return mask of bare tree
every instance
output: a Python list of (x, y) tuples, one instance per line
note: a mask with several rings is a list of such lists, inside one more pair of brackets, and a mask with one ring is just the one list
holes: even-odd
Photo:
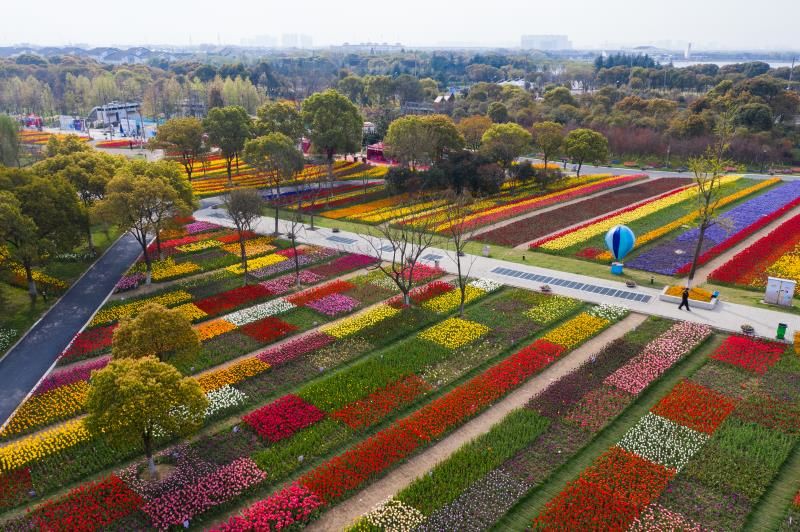
[[(431, 220), (427, 219), (413, 226), (409, 224), (401, 225), (393, 225), (388, 222), (375, 226), (365, 238), (378, 260), (378, 269), (393, 281), (403, 295), (404, 305), (410, 305), (410, 292), (414, 285), (414, 271), (418, 262), (427, 249), (432, 246), (436, 238)], [(386, 264), (382, 258), (384, 252), (391, 253), (392, 257)]]
[(264, 203), (263, 199), (258, 191), (254, 189), (232, 189), (223, 199), (223, 204), (227, 211), (228, 217), (232, 220), (236, 227), (239, 237), (242, 266), (244, 271), (244, 284), (247, 284), (248, 267), (245, 240), (245, 233), (252, 231), (253, 224), (261, 215), (264, 207)]
[[(295, 279), (297, 288), (299, 289), (301, 285), (299, 256), (297, 250), (297, 242), (298, 232), (304, 229), (302, 213), (302, 202), (303, 204), (302, 194), (298, 194), (297, 207), (291, 215), (288, 221), (289, 225), (289, 230), (287, 234), (291, 244), (295, 269)], [(314, 198), (316, 200), (316, 194)]]
[(690, 287), (695, 275), (702, 249), (706, 232), (713, 226), (721, 222), (717, 217), (719, 204), (722, 198), (721, 189), (723, 176), (727, 167), (734, 163), (724, 158), (729, 146), (729, 141), (733, 132), (733, 111), (729, 111), (720, 118), (715, 130), (716, 140), (714, 144), (708, 147), (703, 155), (689, 160), (688, 166), (694, 174), (698, 205), (696, 220), (696, 224), (698, 231), (698, 237), (686, 285)]
[(446, 233), (453, 247), (453, 253), (448, 252), (448, 256), (456, 264), (457, 274), (457, 283), (460, 294), (459, 316), (463, 318), (466, 299), (466, 287), (472, 267), (477, 257), (473, 255), (467, 256), (465, 252), (466, 245), (474, 235), (474, 227), (470, 227), (468, 217), (471, 211), (469, 207), (473, 200), (466, 190), (459, 195), (451, 191), (449, 205), (443, 211), (445, 221), (448, 227)]

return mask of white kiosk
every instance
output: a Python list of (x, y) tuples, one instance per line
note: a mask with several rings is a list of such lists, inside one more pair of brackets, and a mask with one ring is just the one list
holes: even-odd
[(781, 306), (791, 307), (797, 281), (771, 277), (768, 278), (764, 300), (765, 303)]

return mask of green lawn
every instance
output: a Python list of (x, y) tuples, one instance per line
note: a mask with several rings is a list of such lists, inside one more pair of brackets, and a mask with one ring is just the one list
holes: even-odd
[[(4, 308), (0, 316), (0, 330), (6, 330), (11, 329), (17, 332), (8, 345), (4, 345), (0, 339), (0, 356), (15, 342), (48, 310), (58, 298), (49, 296), (47, 302), (43, 301), (42, 297), (38, 297), (35, 303), (31, 304), (26, 288), (19, 287), (0, 281), (0, 307)], [(72, 285), (95, 260), (68, 262), (59, 262), (53, 261), (39, 269), (45, 273)], [(119, 236), (119, 231), (113, 227), (107, 234), (99, 228), (94, 228), (93, 233), (93, 240), (99, 257)], [(85, 242), (74, 250), (78, 253), (86, 252), (87, 246)]]

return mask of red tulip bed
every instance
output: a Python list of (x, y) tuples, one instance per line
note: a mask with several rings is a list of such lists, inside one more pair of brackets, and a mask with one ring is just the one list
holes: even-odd
[[(782, 257), (796, 248), (800, 242), (800, 214), (790, 219), (753, 244), (737, 254), (724, 264), (713, 271), (707, 279), (712, 282), (748, 287), (762, 288), (766, 286), (767, 270)], [(782, 272), (783, 275), (791, 276), (792, 272)]]
[[(680, 381), (612, 447), (543, 507), (532, 523), (534, 529), (557, 530), (599, 529), (622, 530), (729, 530), (742, 528), (752, 510), (780, 471), (797, 444), (800, 427), (800, 394), (795, 390), (790, 398), (781, 394), (787, 378), (800, 379), (800, 372), (788, 353), (773, 343), (728, 337), (690, 379)], [(754, 415), (766, 402), (772, 409), (784, 412), (778, 424), (775, 417)], [(761, 344), (769, 353), (770, 367), (765, 367)], [(746, 348), (740, 340), (750, 340)]]
[(544, 213), (492, 230), (477, 235), (474, 239), (487, 243), (514, 247), (544, 237), (567, 227), (585, 222), (604, 215), (612, 216), (633, 208), (632, 204), (647, 200), (652, 201), (668, 193), (675, 193), (687, 184), (686, 179), (666, 178), (631, 186), (619, 191), (613, 191)]

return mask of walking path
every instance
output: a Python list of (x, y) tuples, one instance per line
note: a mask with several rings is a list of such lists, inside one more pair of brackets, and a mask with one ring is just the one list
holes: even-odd
[(463, 445), (488, 431), (494, 425), (502, 420), (512, 411), (522, 407), (533, 397), (543, 391), (553, 383), (587, 361), (604, 346), (641, 324), (647, 318), (639, 314), (632, 314), (606, 330), (553, 364), (480, 415), (467, 423), (440, 442), (396, 468), (389, 474), (343, 502), (338, 504), (309, 526), (309, 530), (316, 531), (341, 530), (352, 524), (356, 519), (386, 500), (450, 456)]
[(23, 400), (49, 370), (77, 332), (88, 322), (110, 293), (119, 279), (140, 254), (141, 248), (134, 238), (126, 234), (116, 241), (57, 302), (0, 361), (0, 423), (4, 423)]
[[(538, 290), (542, 283), (529, 278), (534, 275), (555, 279), (548, 282), (555, 293), (595, 303), (611, 303), (623, 305), (635, 312), (706, 324), (716, 328), (733, 332), (741, 332), (740, 326), (746, 323), (753, 326), (757, 335), (768, 337), (774, 337), (778, 323), (787, 323), (788, 329), (787, 338), (791, 338), (794, 331), (800, 329), (800, 316), (777, 311), (724, 302), (724, 293), (715, 310), (696, 309), (691, 312), (679, 311), (676, 304), (660, 301), (658, 297), (663, 287), (654, 288), (646, 287), (627, 288), (623, 282), (610, 281), (571, 273), (525, 265), (484, 257), (466, 255), (462, 260), (467, 263), (473, 261), (471, 272), (472, 277), (485, 277), (510, 285), (528, 289)], [(299, 232), (297, 240), (316, 245), (334, 247), (353, 253), (374, 254), (373, 248), (361, 234), (342, 231), (335, 233), (330, 229), (318, 228), (312, 231), (305, 226)], [(440, 248), (431, 248), (423, 254), (424, 262), (431, 264), (438, 260), (442, 268), (450, 273), (456, 273), (456, 266), (452, 258), (454, 253)], [(224, 212), (207, 209), (203, 209), (195, 213), (196, 219), (232, 226)], [(255, 232), (270, 233), (274, 226), (274, 220), (263, 217), (254, 226)], [(642, 296), (640, 301), (625, 298), (625, 293)], [(282, 220), (280, 227), (283, 232), (288, 231), (289, 223)], [(585, 285), (591, 285), (599, 289), (591, 292), (581, 288)], [(370, 237), (373, 242), (379, 241), (378, 248), (389, 243)], [(382, 258), (389, 260), (392, 254), (385, 251)], [(512, 270), (513, 274), (503, 273), (497, 269)]]

